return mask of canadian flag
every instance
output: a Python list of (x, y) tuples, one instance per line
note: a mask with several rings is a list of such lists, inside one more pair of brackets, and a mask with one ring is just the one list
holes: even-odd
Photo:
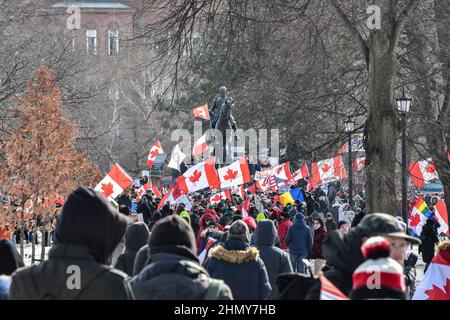
[(320, 161), (312, 164), (311, 168), (312, 170), (312, 175), (310, 181), (311, 186), (314, 187), (321, 184), (338, 180), (342, 180), (347, 177), (345, 168), (341, 156), (338, 156), (333, 158)]
[(417, 189), (423, 186), (428, 182), (435, 179), (439, 179), (435, 166), (431, 161), (419, 161), (409, 165), (409, 170), (412, 182)]
[(206, 104), (201, 106), (200, 106), (193, 109), (194, 116), (197, 118), (200, 118), (205, 120), (209, 120), (210, 118), (209, 114), (208, 105)]
[(309, 176), (309, 172), (308, 167), (305, 163), (299, 170), (295, 171), (292, 175), (292, 180), (294, 181), (298, 181), (298, 180), (307, 178)]
[(446, 205), (443, 199), (441, 199), (436, 203), (435, 208), (435, 216), (440, 224), (440, 228), (438, 230), (438, 234), (443, 233), (450, 237), (450, 233), (448, 219), (448, 215), (446, 207)]
[(272, 172), (276, 178), (279, 178), (285, 180), (289, 180), (293, 177), (292, 176), (290, 169), (290, 163), (288, 162), (285, 163), (277, 166), (272, 169)]
[(364, 168), (365, 164), (365, 157), (360, 157), (362, 158), (358, 158), (353, 161), (353, 167), (354, 171), (360, 171)]
[(124, 189), (125, 189), (133, 183), (132, 178), (121, 168), (119, 164), (116, 163), (102, 181), (93, 189), (100, 192), (109, 200), (115, 199), (118, 195), (122, 193)]
[(160, 191), (158, 190), (156, 186), (153, 186), (151, 182), (147, 182), (147, 183), (140, 187), (137, 191), (137, 193), (140, 198), (144, 195), (147, 190), (151, 190), (153, 194), (157, 197), (160, 197), (161, 195)]
[(157, 210), (158, 212), (166, 203), (170, 203), (175, 201), (182, 196), (181, 192), (177, 186), (176, 185), (172, 185), (167, 192), (160, 201), (158, 205)]
[(194, 143), (193, 150), (193, 154), (194, 156), (198, 156), (204, 153), (208, 148), (208, 146), (206, 140), (206, 134), (205, 134), (198, 140)]
[(238, 186), (235, 186), (231, 188), (232, 193), (235, 194), (239, 195), (243, 200), (245, 197), (245, 195), (244, 186), (242, 185)]
[(433, 259), (419, 285), (418, 285), (412, 300), (450, 300), (450, 268), (449, 249), (443, 248)]
[(243, 218), (247, 218), (250, 211), (250, 200), (248, 197), (244, 202), (243, 206), (242, 207), (242, 216)]
[(176, 182), (180, 190), (184, 194), (186, 194), (210, 187), (214, 189), (220, 189), (220, 182), (218, 174), (215, 168), (215, 158), (210, 158), (203, 162), (199, 163), (195, 165), (188, 170), (181, 176), (177, 178)]
[(209, 202), (212, 204), (220, 203), (223, 200), (227, 200), (225, 199), (232, 200), (231, 194), (230, 190), (226, 190), (221, 192), (220, 192), (210, 197)]
[(159, 139), (156, 143), (150, 150), (147, 161), (148, 167), (151, 169), (153, 165), (155, 159), (158, 154), (160, 154), (164, 153), (164, 152), (159, 141)]
[(244, 157), (239, 160), (229, 165), (219, 169), (218, 170), (219, 177), (222, 189), (227, 188), (238, 185), (241, 185), (251, 181), (251, 178), (248, 163), (246, 157)]

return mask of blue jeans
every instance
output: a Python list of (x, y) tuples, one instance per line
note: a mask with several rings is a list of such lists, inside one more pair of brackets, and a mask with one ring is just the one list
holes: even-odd
[(292, 266), (294, 272), (299, 273), (305, 273), (305, 267), (303, 261), (301, 260), (307, 257), (305, 256), (290, 253), (290, 258)]

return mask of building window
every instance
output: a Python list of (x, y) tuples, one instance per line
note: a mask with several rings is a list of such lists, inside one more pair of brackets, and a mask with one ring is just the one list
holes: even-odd
[(97, 55), (97, 30), (86, 30), (87, 48), (87, 50), (88, 54), (95, 55)]
[(117, 55), (118, 55), (119, 51), (119, 34), (118, 29), (109, 29), (108, 32), (108, 55), (112, 56)]

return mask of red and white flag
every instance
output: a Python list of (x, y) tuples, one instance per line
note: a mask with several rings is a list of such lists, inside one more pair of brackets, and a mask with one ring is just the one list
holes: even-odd
[(158, 205), (157, 210), (158, 211), (167, 203), (171, 203), (175, 201), (182, 196), (181, 192), (177, 186), (176, 185), (172, 185), (167, 192), (160, 201)]
[(155, 197), (159, 197), (161, 196), (161, 192), (158, 190), (156, 186), (153, 186), (151, 182), (147, 182), (147, 183), (140, 187), (137, 191), (137, 193), (140, 198), (144, 195), (147, 190), (151, 190)]
[(320, 161), (312, 164), (311, 168), (312, 170), (312, 176), (309, 182), (314, 189), (316, 186), (321, 184), (344, 179), (347, 177), (345, 167), (342, 160), (342, 156), (338, 156), (333, 158)]
[(244, 184), (250, 182), (251, 178), (248, 163), (246, 157), (244, 157), (239, 160), (227, 166), (218, 169), (219, 177), (222, 189)]
[(200, 106), (193, 109), (194, 116), (197, 118), (200, 118), (205, 120), (209, 120), (210, 118), (209, 114), (208, 105), (206, 104), (201, 106)]
[(206, 259), (207, 255), (207, 253), (210, 248), (217, 240), (215, 238), (209, 237), (208, 236), (208, 240), (203, 251), (202, 251), (198, 257), (200, 264)]
[(308, 177), (309, 176), (309, 172), (308, 167), (305, 163), (299, 170), (295, 171), (292, 175), (292, 180), (295, 182), (301, 179), (304, 179)]
[(109, 200), (115, 199), (118, 195), (122, 193), (124, 189), (125, 189), (133, 183), (132, 178), (121, 168), (119, 164), (116, 163), (102, 181), (93, 189), (100, 192)]
[(242, 216), (243, 218), (247, 218), (250, 211), (250, 200), (248, 197), (244, 202), (242, 208)]
[(290, 169), (290, 164), (291, 163), (287, 162), (286, 163), (279, 165), (273, 168), (272, 171), (273, 175), (277, 178), (283, 179), (284, 180), (288, 180), (292, 179), (292, 175)]
[(447, 248), (438, 253), (433, 259), (420, 283), (417, 287), (412, 300), (450, 300), (450, 258), (449, 249)]
[(199, 163), (195, 165), (188, 170), (181, 176), (177, 178), (176, 182), (180, 190), (183, 194), (187, 194), (203, 189), (210, 187), (214, 189), (220, 189), (220, 182), (218, 173), (215, 167), (215, 158), (210, 158), (203, 162)]
[(195, 157), (201, 155), (208, 150), (208, 146), (206, 140), (206, 134), (204, 135), (194, 143), (193, 150), (193, 154)]
[(445, 202), (442, 198), (436, 204), (434, 207), (435, 209), (435, 216), (438, 221), (440, 225), (440, 226), (437, 231), (438, 231), (438, 234), (443, 233), (450, 237), (450, 233), (448, 219), (448, 215)]
[(235, 186), (231, 188), (232, 193), (235, 194), (239, 195), (243, 200), (245, 197), (245, 195), (244, 186), (242, 185), (238, 186)]
[(364, 169), (365, 163), (365, 157), (360, 157), (362, 158), (358, 158), (353, 161), (353, 170), (356, 171), (360, 171)]
[(158, 154), (160, 154), (164, 153), (164, 152), (159, 141), (159, 139), (156, 143), (150, 150), (147, 161), (148, 167), (151, 169), (153, 165), (155, 159)]
[(325, 276), (321, 275), (320, 277), (321, 287), (320, 296), (320, 300), (349, 300), (349, 298), (342, 293), (332, 282), (328, 280)]
[(168, 165), (169, 168), (172, 168), (178, 171), (181, 171), (180, 167), (183, 162), (187, 156), (187, 155), (183, 153), (178, 144), (176, 144), (172, 151), (171, 158)]
[(418, 161), (420, 162), (411, 163), (409, 166), (409, 170), (412, 182), (416, 188), (420, 188), (430, 181), (435, 179), (439, 179), (435, 166), (431, 161)]
[(209, 203), (214, 204), (219, 203), (223, 200), (229, 199), (227, 200), (232, 200), (231, 194), (230, 190), (226, 190), (221, 192), (220, 192), (210, 197), (209, 202)]

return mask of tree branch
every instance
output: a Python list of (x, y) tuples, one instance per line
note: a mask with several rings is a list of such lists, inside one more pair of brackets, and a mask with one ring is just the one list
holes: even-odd
[(347, 15), (344, 11), (339, 4), (337, 0), (329, 0), (330, 4), (334, 7), (338, 15), (339, 15), (348, 31), (352, 34), (359, 43), (361, 50), (363, 56), (366, 62), (367, 68), (369, 64), (369, 49), (367, 43), (364, 39), (361, 34), (357, 29), (355, 25), (352, 23)]

